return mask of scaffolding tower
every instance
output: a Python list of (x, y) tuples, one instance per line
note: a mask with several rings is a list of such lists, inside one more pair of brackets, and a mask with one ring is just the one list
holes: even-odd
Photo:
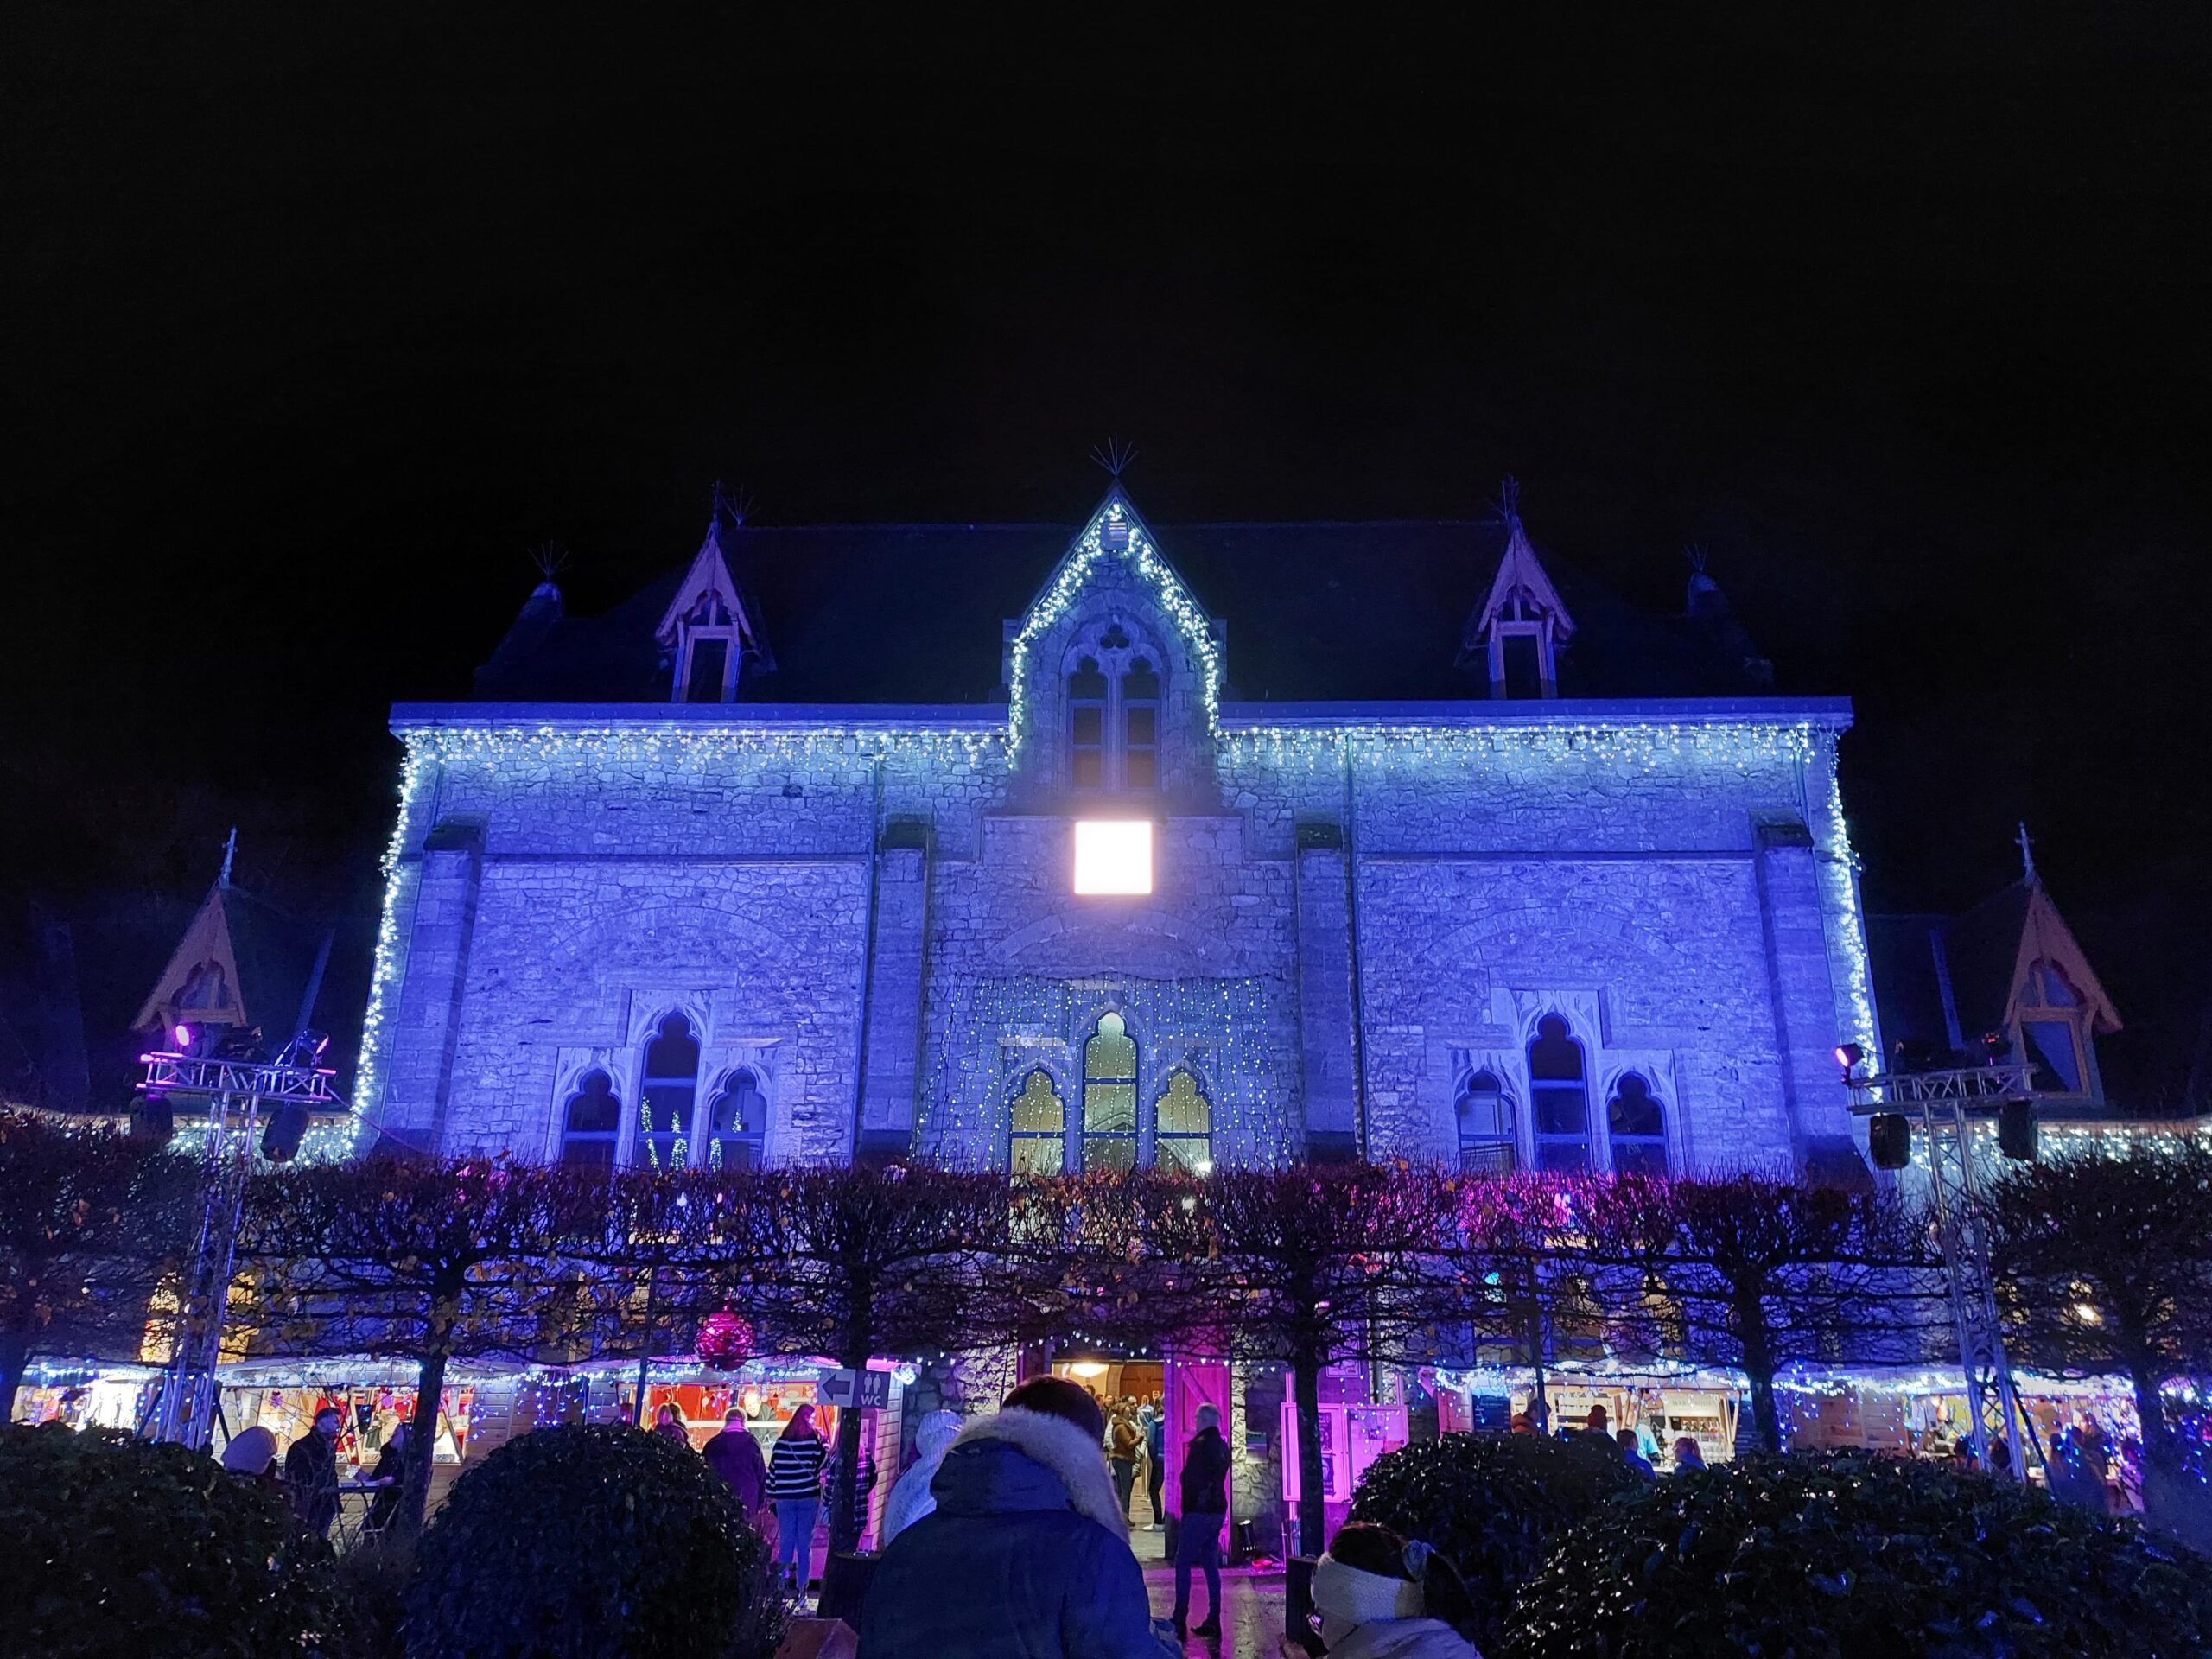
[(297, 1064), (298, 1045), (276, 1062), (247, 1057), (202, 1057), (187, 1053), (177, 1050), (144, 1053), (138, 1092), (146, 1096), (203, 1099), (207, 1101), (199, 1211), (192, 1253), (176, 1300), (167, 1365), (143, 1431), (149, 1438), (205, 1449), (213, 1428), (217, 1373), (238, 1243), (264, 1103), (329, 1112), (346, 1109), (329, 1085), (333, 1071), (308, 1059)]
[(2009, 1446), (2011, 1474), (2018, 1479), (2040, 1449), (2018, 1395), (2002, 1340), (1975, 1148), (1976, 1124), (1991, 1121), (2005, 1101), (2031, 1098), (2031, 1064), (1994, 1064), (1969, 1067), (1885, 1075), (1850, 1081), (1854, 1116), (1901, 1115), (1919, 1128), (1968, 1402), (1972, 1444), (1980, 1468), (1991, 1471), (1991, 1445), (2000, 1439)]

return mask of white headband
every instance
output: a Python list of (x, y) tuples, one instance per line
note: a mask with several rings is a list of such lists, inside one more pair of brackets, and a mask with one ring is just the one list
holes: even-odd
[(1355, 1626), (1386, 1620), (1421, 1617), (1425, 1610), (1421, 1587), (1414, 1582), (1354, 1568), (1324, 1553), (1315, 1565), (1310, 1596), (1317, 1610), (1332, 1613)]

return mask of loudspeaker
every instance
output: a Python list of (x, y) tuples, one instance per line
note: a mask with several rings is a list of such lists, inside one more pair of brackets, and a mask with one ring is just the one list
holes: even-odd
[(1876, 1168), (1894, 1171), (1907, 1167), (1910, 1160), (1910, 1127), (1908, 1118), (1902, 1114), (1885, 1113), (1873, 1116), (1869, 1121), (1869, 1151)]
[(2033, 1161), (2038, 1151), (2038, 1127), (2033, 1101), (2023, 1098), (2005, 1100), (1999, 1106), (1998, 1122), (1999, 1149), (2005, 1158), (2020, 1161)]
[(276, 1163), (289, 1161), (296, 1154), (309, 1122), (308, 1108), (288, 1103), (275, 1109), (265, 1128), (261, 1148), (264, 1158)]

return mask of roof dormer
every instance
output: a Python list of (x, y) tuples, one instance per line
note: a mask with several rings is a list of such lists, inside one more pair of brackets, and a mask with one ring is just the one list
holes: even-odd
[(1574, 623), (1527, 536), (1517, 510), (1517, 483), (1510, 477), (1503, 484), (1500, 517), (1506, 543), (1487, 597), (1469, 620), (1463, 639), (1460, 662), (1485, 661), (1491, 697), (1553, 698), (1558, 695), (1557, 653), (1574, 632)]
[(1187, 802), (1211, 785), (1223, 674), (1224, 632), (1198, 605), (1117, 480), (1066, 550), (1024, 615), (1005, 624), (1006, 671), (1013, 734), (1026, 788), (1086, 800), (1096, 796), (1160, 797)]
[(736, 700), (749, 658), (757, 671), (767, 665), (765, 650), (731, 572), (723, 545), (725, 518), (733, 534), (742, 520), (719, 499), (705, 537), (656, 630), (656, 638), (670, 660), (671, 702), (728, 702)]

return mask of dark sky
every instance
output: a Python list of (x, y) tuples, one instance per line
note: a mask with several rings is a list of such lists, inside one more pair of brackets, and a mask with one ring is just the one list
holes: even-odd
[[(1683, 543), (1698, 540), (1789, 689), (1855, 696), (1846, 785), (1877, 905), (1959, 907), (2018, 872), (2011, 826), (2026, 817), (2045, 873), (2130, 1023), (2111, 1068), (2146, 1101), (2179, 1093), (2212, 990), (2203, 648), (2212, 370), (2212, 43), (2201, 7), (1940, 6), (1878, 21), (1763, 4), (1628, 26), (1583, 17), (1420, 32), (1357, 8), (1278, 8), (1191, 36), (1116, 8), (1060, 9), (1059, 33), (807, 13), (814, 39), (677, 23), (641, 8), (384, 6), (16, 8), (0, 25), (0, 951), (33, 897), (111, 931), (199, 894), (226, 824), (245, 825), (241, 874), (301, 907), (367, 913), (395, 777), (384, 705), (461, 691), (534, 579), (524, 550), (557, 537), (573, 607), (610, 604), (696, 547), (711, 481), (743, 481), (762, 521), (1078, 519), (1101, 486), (1084, 454), (1111, 432), (1139, 445), (1130, 486), (1154, 520), (1473, 517), (1515, 473), (1536, 534), (1642, 604), (1680, 605)], [(118, 944), (86, 968), (95, 1020), (143, 995), (150, 965)], [(960, 572), (914, 572), (915, 626)]]

